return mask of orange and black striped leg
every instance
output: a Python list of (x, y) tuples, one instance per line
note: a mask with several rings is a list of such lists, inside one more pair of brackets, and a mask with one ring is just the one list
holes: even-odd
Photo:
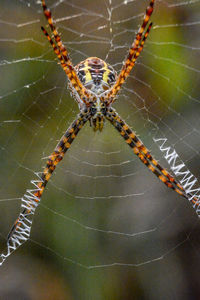
[(117, 95), (122, 85), (125, 81), (126, 79), (129, 75), (135, 64), (137, 59), (143, 50), (144, 44), (147, 38), (152, 27), (152, 23), (150, 23), (144, 36), (141, 41), (140, 45), (138, 46), (139, 47), (132, 50), (134, 51), (133, 56), (129, 52), (129, 55), (126, 60), (125, 63), (122, 68), (115, 84), (112, 90), (111, 98), (112, 98)]
[(121, 118), (117, 115), (115, 111), (111, 108), (108, 112), (106, 116), (106, 117), (119, 132), (121, 136), (125, 139), (126, 143), (133, 149), (133, 151), (139, 158), (148, 168), (151, 172), (152, 172), (164, 183), (170, 188), (174, 190), (179, 194), (188, 199), (189, 195), (188, 196), (182, 186), (178, 183), (177, 182), (172, 175), (170, 175), (168, 171), (160, 166), (156, 160), (152, 157), (150, 153), (140, 140), (135, 134)]
[(48, 23), (50, 27), (54, 37), (57, 45), (67, 65), (72, 65), (72, 63), (69, 57), (69, 54), (63, 43), (59, 34), (53, 22), (50, 9), (47, 8), (45, 0), (42, 0), (43, 11), (45, 16), (47, 19)]
[(168, 180), (176, 185), (180, 190), (184, 190), (183, 188), (170, 173), (159, 164), (152, 156), (150, 152), (142, 142), (130, 128), (122, 119), (113, 108), (110, 108), (110, 113), (111, 113), (113, 118), (120, 124), (126, 134), (128, 134), (128, 136), (134, 143), (137, 147), (141, 153), (143, 155), (151, 162), (152, 166), (158, 169), (164, 176), (168, 178)]
[[(85, 93), (84, 90), (87, 90), (83, 87), (82, 89), (82, 84), (80, 83), (79, 85), (79, 81), (80, 81), (77, 77), (76, 73), (73, 67), (66, 64), (66, 63), (59, 49), (51, 38), (48, 33), (44, 27), (40, 27), (47, 38), (49, 42), (53, 48), (54, 52), (60, 61), (61, 65), (67, 76), (71, 84), (79, 95), (80, 97), (80, 102), (81, 100), (86, 104), (89, 102), (86, 100), (88, 96), (89, 98), (89, 93), (86, 91)], [(77, 97), (76, 99), (78, 100), (79, 98)]]
[(61, 40), (60, 36), (57, 31), (53, 23), (50, 10), (48, 9), (44, 0), (42, 0), (42, 2), (44, 13), (47, 19), (51, 29), (56, 43), (53, 42), (53, 41), (44, 27), (40, 27), (45, 35), (52, 46), (54, 50), (54, 51), (61, 63), (61, 65), (65, 72), (72, 86), (76, 91), (78, 94), (80, 98), (84, 103), (88, 104), (89, 101), (87, 99), (93, 96), (88, 92), (79, 79), (77, 74), (71, 61), (69, 57), (69, 55)]
[[(152, 165), (147, 167), (163, 182), (169, 187), (173, 189), (179, 194), (186, 198), (187, 199), (191, 199), (192, 203), (195, 205), (199, 205), (199, 199), (190, 193), (186, 193), (185, 189), (178, 183), (176, 179), (164, 168), (159, 164), (157, 160), (153, 158), (150, 152), (145, 146), (142, 142), (130, 128), (121, 118), (116, 112), (112, 107), (110, 111), (112, 114), (113, 119), (117, 121), (121, 126), (121, 128), (124, 132), (122, 135), (125, 133), (126, 139), (126, 141), (129, 145), (130, 141), (132, 141), (136, 147), (134, 153), (142, 160), (144, 164), (148, 164)], [(128, 137), (126, 135), (127, 133)], [(155, 170), (156, 172), (153, 171)]]
[(71, 125), (61, 139), (56, 147), (54, 151), (49, 157), (46, 163), (46, 166), (41, 174), (40, 179), (37, 183), (37, 187), (35, 191), (31, 195), (31, 201), (26, 202), (26, 208), (22, 212), (19, 217), (14, 224), (8, 236), (8, 242), (12, 236), (19, 230), (25, 218), (30, 215), (33, 215), (33, 208), (37, 205), (40, 200), (45, 188), (57, 165), (63, 158), (65, 153), (70, 147), (75, 138), (80, 130), (88, 120), (90, 117), (90, 113), (87, 111), (80, 113), (77, 118)]
[(120, 89), (122, 85), (125, 81), (126, 79), (129, 75), (131, 71), (134, 66), (137, 59), (142, 51), (146, 40), (152, 27), (152, 23), (148, 24), (148, 23), (153, 12), (154, 4), (154, 0), (151, 0), (150, 3), (149, 7), (147, 8), (143, 23), (140, 28), (132, 45), (130, 49), (120, 72), (115, 84), (114, 85), (111, 90), (106, 93), (106, 96), (111, 100), (107, 102), (111, 102), (110, 103), (114, 101), (116, 96)]

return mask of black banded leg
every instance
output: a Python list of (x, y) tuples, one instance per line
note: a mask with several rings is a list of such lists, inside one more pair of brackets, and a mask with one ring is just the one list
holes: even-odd
[(79, 114), (77, 119), (72, 123), (63, 136), (56, 147), (53, 153), (49, 157), (46, 163), (46, 166), (43, 171), (40, 177), (41, 180), (38, 181), (36, 190), (32, 194), (32, 199), (25, 205), (27, 206), (22, 212), (19, 217), (15, 222), (8, 236), (7, 241), (9, 241), (12, 237), (20, 228), (25, 218), (31, 214), (36, 205), (37, 206), (40, 201), (42, 195), (46, 186), (52, 175), (57, 165), (63, 158), (66, 152), (70, 147), (72, 143), (81, 129), (88, 120), (90, 116), (89, 112), (87, 111)]
[(129, 50), (128, 54), (122, 67), (115, 84), (113, 86), (111, 90), (106, 93), (106, 98), (108, 99), (108, 103), (112, 103), (116, 100), (116, 96), (119, 92), (123, 83), (124, 83), (126, 79), (129, 75), (131, 71), (134, 66), (137, 59), (143, 50), (144, 44), (147, 38), (152, 27), (152, 23), (149, 23), (150, 18), (153, 12), (154, 6), (154, 0), (151, 0), (148, 7), (147, 7), (145, 16), (144, 17), (143, 22), (138, 31), (136, 35), (136, 37), (132, 45)]
[(122, 128), (128, 135), (131, 140), (133, 140), (133, 141), (141, 153), (142, 154), (150, 161), (153, 166), (161, 171), (162, 174), (168, 178), (170, 182), (174, 183), (179, 189), (183, 191), (184, 190), (183, 188), (170, 173), (157, 162), (152, 156), (150, 152), (142, 142), (131, 129), (122, 119), (113, 108), (110, 108), (109, 112), (111, 113), (113, 118), (118, 122), (119, 122)]
[[(128, 126), (117, 114), (114, 109), (110, 108), (108, 112), (106, 117), (111, 123), (118, 131), (123, 138), (124, 138), (126, 142), (133, 150), (133, 151), (143, 163), (147, 166), (149, 170), (153, 173), (168, 187), (174, 190), (179, 194), (188, 199), (188, 197), (185, 191), (182, 186), (176, 184), (176, 182), (175, 178), (171, 175), (170, 175), (168, 171), (160, 166), (155, 159), (151, 156), (151, 160), (150, 158), (149, 160), (149, 152), (146, 147), (142, 144), (143, 146), (141, 150), (141, 148), (137, 146), (139, 140), (141, 144), (142, 143), (138, 137), (135, 134)], [(122, 128), (124, 123), (126, 127), (126, 130)], [(145, 152), (148, 153), (148, 155), (145, 154)], [(156, 166), (159, 165), (159, 168)], [(121, 120), (122, 122), (118, 121)], [(129, 133), (126, 132), (129, 131)]]
[(47, 8), (45, 1), (46, 0), (42, 0), (42, 3), (44, 14), (47, 19), (47, 20), (52, 32), (56, 43), (53, 42), (53, 41), (44, 27), (41, 27), (42, 30), (47, 38), (51, 44), (58, 58), (61, 62), (61, 65), (65, 72), (71, 84), (74, 88), (80, 97), (82, 101), (86, 104), (88, 104), (88, 100), (87, 100), (91, 95), (83, 85), (79, 79), (77, 74), (71, 61), (67, 50), (64, 45), (56, 28), (54, 24), (53, 25), (53, 20), (51, 15), (51, 11)]

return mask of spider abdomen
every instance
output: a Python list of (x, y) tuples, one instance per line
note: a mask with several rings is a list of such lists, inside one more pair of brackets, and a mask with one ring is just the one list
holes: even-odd
[(80, 80), (83, 85), (89, 90), (98, 95), (111, 88), (113, 84), (114, 84), (116, 80), (117, 74), (113, 67), (101, 59), (96, 57), (90, 57), (76, 65), (75, 69)]

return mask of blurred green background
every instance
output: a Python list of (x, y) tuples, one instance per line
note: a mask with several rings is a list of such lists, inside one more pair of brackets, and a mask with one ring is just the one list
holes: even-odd
[[(30, 240), (10, 256), (0, 269), (0, 299), (76, 299), (87, 300), (172, 299), (198, 299), (200, 295), (200, 243), (199, 239), (200, 227), (197, 215), (188, 201), (168, 189), (140, 163), (115, 130), (107, 123), (102, 133), (94, 133), (88, 125), (82, 130), (48, 184), (34, 218)], [(66, 78), (40, 28), (47, 23), (43, 15), (39, 1), (0, 0), (0, 7), (0, 150), (1, 154), (0, 239), (1, 253), (5, 249), (7, 235), (20, 210), (20, 199), (28, 188), (32, 188), (30, 180), (37, 178), (34, 172), (42, 170), (47, 156), (52, 152), (60, 138), (78, 113), (77, 105), (68, 92)], [(152, 18), (154, 25), (144, 50), (114, 106), (127, 123), (137, 132), (144, 143), (152, 152), (162, 165), (169, 168), (153, 139), (155, 136), (166, 137), (193, 174), (199, 179), (199, 145), (200, 137), (199, 100), (200, 46), (199, 23), (200, 5), (198, 1), (157, 1)], [(90, 56), (97, 56), (107, 61), (119, 71), (125, 56), (139, 26), (148, 1), (99, 0), (46, 1), (51, 9), (74, 64)]]

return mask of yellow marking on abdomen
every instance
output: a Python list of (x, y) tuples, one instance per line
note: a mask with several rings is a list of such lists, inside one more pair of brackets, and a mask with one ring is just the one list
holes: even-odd
[(85, 72), (85, 83), (87, 83), (91, 81), (92, 79), (92, 77), (90, 71), (90, 66), (89, 68), (88, 63), (87, 59), (84, 63), (84, 68), (83, 69)]
[(102, 68), (106, 71), (103, 73), (103, 81), (107, 83), (108, 83), (108, 81), (109, 77), (108, 77), (111, 71), (108, 69), (108, 65), (104, 62), (104, 68)]

